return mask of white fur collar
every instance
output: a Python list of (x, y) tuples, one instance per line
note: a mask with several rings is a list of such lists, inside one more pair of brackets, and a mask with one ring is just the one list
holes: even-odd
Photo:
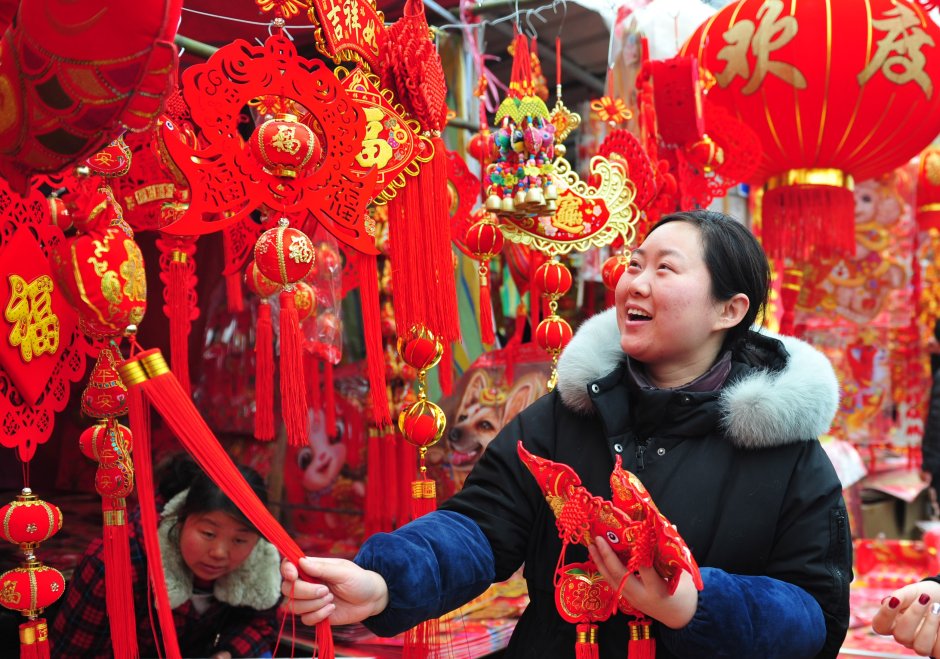
[[(779, 371), (757, 369), (720, 392), (720, 406), (724, 427), (731, 442), (743, 448), (763, 448), (812, 439), (827, 432), (838, 408), (839, 398), (838, 380), (828, 359), (808, 343), (792, 337), (777, 335), (761, 329), (764, 334), (780, 340), (789, 354), (786, 367)], [(585, 321), (558, 360), (558, 390), (564, 405), (584, 415), (594, 413), (594, 406), (587, 389), (590, 383), (612, 372), (624, 357), (620, 344), (620, 336), (616, 321), (616, 310), (611, 308)]]
[[(252, 552), (239, 568), (215, 581), (213, 594), (217, 600), (233, 606), (245, 606), (260, 610), (264, 610), (273, 607), (279, 601), (281, 580), (279, 570), (279, 555), (277, 549), (264, 538), (260, 538)], [(184, 502), (189, 489), (187, 488), (172, 498), (164, 507), (158, 530), (164, 572), (171, 608), (176, 608), (191, 598), (193, 594), (193, 575), (183, 561), (179, 547), (179, 528), (176, 514)]]

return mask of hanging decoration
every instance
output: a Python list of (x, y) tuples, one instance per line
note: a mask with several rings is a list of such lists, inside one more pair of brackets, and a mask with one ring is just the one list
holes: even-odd
[(263, 275), (258, 268), (255, 261), (251, 260), (245, 269), (245, 282), (249, 291), (260, 298), (258, 306), (255, 333), (255, 402), (254, 435), (256, 439), (264, 441), (273, 440), (275, 436), (273, 410), (274, 398), (273, 382), (274, 370), (273, 343), (274, 339), (270, 299), (280, 291), (280, 286)]
[(872, 178), (908, 161), (940, 132), (940, 95), (932, 82), (940, 77), (940, 60), (936, 48), (940, 41), (940, 28), (916, 5), (907, 0), (874, 0), (868, 3), (786, 3), (781, 0), (739, 0), (728, 5), (698, 29), (680, 51), (680, 56), (694, 55), (717, 82), (708, 92), (709, 101), (723, 106), (758, 133), (764, 156), (752, 180), (763, 184), (762, 224), (763, 242), (770, 256), (807, 260), (852, 255), (854, 246), (852, 182)]
[[(631, 472), (623, 470), (618, 456), (610, 480), (612, 500), (608, 501), (590, 494), (583, 486), (580, 478), (571, 467), (531, 454), (519, 441), (518, 456), (538, 483), (553, 513), (563, 544), (555, 579), (556, 603), (563, 618), (578, 625), (578, 652), (581, 657), (597, 657), (597, 647), (590, 647), (596, 632), (596, 622), (605, 620), (618, 611), (635, 618), (630, 623), (631, 635), (627, 655), (632, 659), (655, 657), (655, 646), (650, 631), (652, 622), (619, 596), (624, 584), (597, 586), (603, 579), (591, 562), (565, 565), (564, 558), (569, 544), (591, 545), (597, 536), (604, 537), (626, 566), (626, 581), (639, 567), (652, 567), (665, 580), (670, 595), (675, 593), (682, 571), (690, 572), (696, 589), (701, 590), (703, 586), (698, 566), (688, 547), (673, 525), (661, 514), (642, 483)], [(593, 588), (586, 594), (585, 584)], [(596, 599), (586, 600), (588, 594)]]
[(311, 0), (308, 16), (313, 24), (320, 26), (314, 33), (318, 50), (337, 64), (350, 61), (361, 62), (366, 65), (374, 72), (380, 71), (382, 66), (382, 52), (379, 45), (387, 39), (384, 14), (376, 10), (375, 3), (368, 0)]
[(0, 59), (0, 175), (20, 194), (27, 192), (29, 179), (33, 174), (58, 172), (99, 150), (125, 128), (135, 131), (146, 130), (162, 109), (163, 99), (172, 87), (179, 61), (173, 40), (180, 17), (183, 0), (145, 0), (135, 3), (109, 3), (106, 7), (42, 0), (34, 2), (20, 2), (16, 19), (5, 31), (0, 48), (5, 55)]

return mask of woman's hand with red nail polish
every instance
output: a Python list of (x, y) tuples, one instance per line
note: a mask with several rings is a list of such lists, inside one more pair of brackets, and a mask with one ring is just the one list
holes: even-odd
[(898, 643), (922, 656), (940, 656), (940, 584), (933, 581), (925, 581), (906, 586), (893, 592), (890, 596), (884, 598), (872, 621), (872, 629), (879, 634), (893, 636)]

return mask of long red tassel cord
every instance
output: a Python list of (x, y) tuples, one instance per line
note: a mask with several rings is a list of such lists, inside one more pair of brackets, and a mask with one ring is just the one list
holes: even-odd
[(264, 441), (273, 440), (275, 435), (273, 411), (274, 399), (273, 382), (274, 378), (273, 333), (273, 328), (270, 305), (267, 300), (262, 299), (258, 307), (255, 337), (255, 404), (254, 435), (256, 439)]
[(374, 424), (378, 427), (383, 427), (391, 424), (385, 374), (385, 360), (381, 334), (379, 290), (376, 257), (357, 252), (360, 298), (368, 373), (368, 377)]
[[(261, 502), (247, 483), (228, 454), (218, 441), (167, 366), (159, 350), (149, 350), (131, 355), (120, 367), (120, 372), (129, 392), (142, 393), (161, 415), (169, 427), (198, 464), (239, 508), (267, 540), (296, 565), (305, 554)], [(319, 659), (334, 659), (335, 654), (329, 620), (317, 624), (316, 630)], [(153, 492), (152, 473), (148, 483), (140, 482), (141, 496)], [(158, 546), (155, 553), (147, 553), (152, 556), (159, 555)], [(142, 505), (142, 513), (149, 507)]]
[(106, 606), (109, 613), (108, 618), (111, 631), (112, 649), (115, 659), (131, 659), (138, 656), (137, 628), (133, 595), (133, 582), (127, 522), (126, 504), (124, 498), (102, 497), (102, 507), (104, 519), (103, 542), (105, 573)]
[(308, 434), (306, 392), (303, 369), (303, 339), (295, 303), (293, 291), (285, 291), (280, 294), (280, 316), (279, 320), (280, 336), (280, 357), (279, 361), (281, 406), (288, 442), (292, 446), (305, 446), (308, 441)]
[(48, 628), (47, 621), (43, 618), (38, 618), (19, 625), (20, 651), (20, 659), (50, 659), (50, 650), (48, 638)]

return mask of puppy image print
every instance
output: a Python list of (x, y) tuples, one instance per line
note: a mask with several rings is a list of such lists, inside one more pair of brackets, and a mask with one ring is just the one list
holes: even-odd
[(452, 396), (441, 402), (447, 418), (446, 445), (448, 462), (461, 482), (501, 429), (518, 413), (546, 392), (546, 383), (549, 376), (549, 363), (517, 364), (513, 383), (507, 384), (503, 367), (471, 367), (460, 380)]

